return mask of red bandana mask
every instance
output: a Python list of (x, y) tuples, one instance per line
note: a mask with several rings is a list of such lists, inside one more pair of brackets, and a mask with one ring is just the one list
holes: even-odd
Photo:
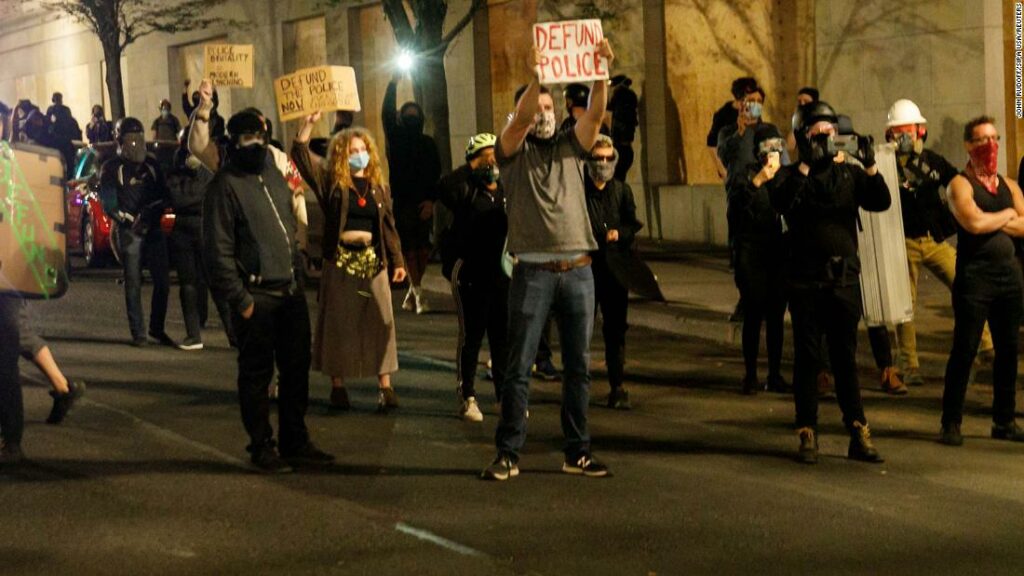
[(984, 144), (978, 146), (970, 150), (969, 154), (974, 168), (977, 174), (990, 177), (995, 176), (997, 172), (998, 156), (998, 142), (990, 140)]

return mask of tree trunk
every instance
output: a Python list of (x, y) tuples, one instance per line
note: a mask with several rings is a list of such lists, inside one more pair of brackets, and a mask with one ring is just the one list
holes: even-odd
[(121, 65), (121, 50), (116, 46), (112, 46), (104, 45), (104, 57), (106, 65), (106, 70), (105, 81), (110, 102), (110, 110), (111, 120), (115, 122), (125, 116), (125, 107), (123, 81)]
[(413, 77), (414, 93), (417, 102), (423, 107), (426, 118), (426, 128), (436, 141), (440, 155), (442, 168), (445, 173), (451, 170), (452, 164), (450, 137), (448, 90), (443, 54), (427, 59)]

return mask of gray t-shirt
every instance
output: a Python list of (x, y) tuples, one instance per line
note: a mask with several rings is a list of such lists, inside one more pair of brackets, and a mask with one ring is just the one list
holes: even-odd
[(552, 140), (546, 142), (528, 135), (520, 151), (509, 157), (504, 156), (500, 145), (495, 148), (505, 188), (509, 223), (508, 249), (512, 254), (535, 253), (564, 253), (593, 251), (599, 247), (592, 234), (586, 202), (584, 179), (584, 159), (586, 152), (580, 144), (573, 129), (570, 127), (559, 131)]

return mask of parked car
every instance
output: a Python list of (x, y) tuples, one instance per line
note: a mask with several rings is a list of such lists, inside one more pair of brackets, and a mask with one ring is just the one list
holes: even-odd
[[(89, 267), (100, 267), (116, 261), (116, 252), (111, 247), (112, 220), (104, 211), (99, 195), (99, 175), (102, 164), (116, 153), (116, 144), (111, 142), (87, 146), (78, 150), (72, 177), (66, 184), (66, 204), (67, 208), (66, 229), (67, 249), (69, 253), (80, 251)], [(150, 153), (155, 156), (161, 168), (166, 171), (170, 168), (178, 143), (171, 141), (160, 141), (146, 144)], [(161, 220), (161, 228), (168, 234), (173, 229), (174, 215), (169, 208)]]

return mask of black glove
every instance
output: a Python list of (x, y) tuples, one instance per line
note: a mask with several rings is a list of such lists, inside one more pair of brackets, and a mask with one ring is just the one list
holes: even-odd
[(855, 156), (861, 163), (865, 169), (869, 169), (876, 164), (873, 146), (873, 137), (869, 135), (867, 136), (862, 136), (858, 135), (858, 149)]

